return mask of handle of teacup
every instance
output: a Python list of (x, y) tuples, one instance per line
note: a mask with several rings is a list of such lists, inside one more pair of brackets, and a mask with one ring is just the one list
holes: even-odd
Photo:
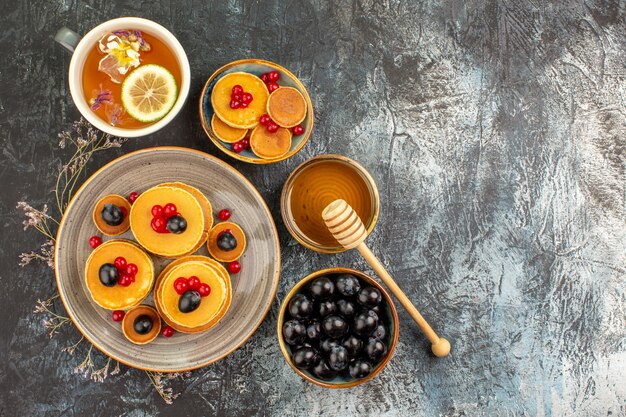
[(60, 44), (70, 52), (74, 52), (74, 50), (81, 38), (77, 33), (66, 27), (62, 27), (62, 28), (58, 30), (54, 38), (54, 40)]

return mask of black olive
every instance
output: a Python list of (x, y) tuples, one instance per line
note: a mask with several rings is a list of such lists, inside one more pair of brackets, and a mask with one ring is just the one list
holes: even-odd
[(382, 295), (378, 289), (372, 286), (368, 286), (363, 288), (358, 292), (357, 301), (362, 305), (369, 307), (374, 307), (378, 305), (382, 300)]
[(350, 375), (354, 378), (363, 378), (369, 375), (372, 371), (372, 365), (368, 362), (361, 360), (357, 360), (350, 364), (349, 371)]
[(295, 318), (301, 319), (308, 318), (313, 313), (314, 305), (312, 301), (308, 297), (303, 294), (295, 294), (288, 304), (288, 310), (291, 316)]
[(342, 315), (347, 318), (351, 318), (355, 314), (357, 309), (354, 303), (348, 300), (342, 299), (341, 299), (335, 302), (338, 312)]
[(297, 320), (289, 320), (282, 325), (283, 336), (286, 342), (291, 345), (298, 345), (304, 342), (307, 334), (306, 326)]
[(153, 325), (153, 321), (151, 317), (147, 315), (140, 315), (135, 319), (133, 324), (134, 330), (137, 334), (143, 335), (149, 333), (152, 329)]
[(320, 344), (320, 348), (323, 352), (327, 354), (331, 351), (333, 347), (340, 346), (339, 342), (333, 339), (327, 338), (329, 339), (323, 339)]
[(304, 347), (313, 347), (313, 345), (311, 343), (305, 342), (304, 343), (297, 345), (291, 347), (291, 351), (294, 352)]
[(384, 357), (387, 352), (387, 347), (380, 339), (376, 338), (369, 338), (369, 339), (365, 347), (365, 353), (369, 359), (375, 363), (379, 361), (380, 359)]
[(339, 316), (334, 316), (332, 315), (325, 318), (322, 323), (322, 327), (324, 331), (329, 337), (334, 338), (339, 338), (345, 335), (349, 331), (349, 326), (345, 319)]
[(322, 318), (329, 315), (333, 314), (337, 312), (337, 307), (335, 303), (331, 301), (323, 301), (319, 303), (318, 308), (317, 310), (320, 317)]
[(166, 225), (167, 230), (174, 234), (181, 234), (186, 230), (187, 226), (187, 222), (181, 215), (175, 215), (168, 218)]
[(199, 307), (201, 300), (201, 296), (199, 292), (194, 290), (188, 290), (183, 293), (179, 299), (178, 308), (183, 313), (187, 313), (191, 312), (195, 310)]
[(345, 296), (349, 297), (353, 296), (359, 292), (361, 288), (358, 278), (353, 275), (349, 274), (342, 274), (337, 277), (336, 282), (336, 287), (339, 293)]
[(311, 347), (303, 347), (295, 351), (293, 355), (293, 362), (296, 367), (302, 369), (307, 369), (315, 365), (319, 362), (321, 358), (317, 350)]
[(347, 349), (350, 356), (354, 357), (358, 356), (363, 346), (362, 340), (353, 335), (348, 335), (343, 339), (342, 346)]
[(119, 278), (119, 274), (117, 269), (114, 264), (109, 263), (105, 263), (100, 267), (99, 272), (99, 276), (100, 282), (104, 285), (108, 287), (112, 287), (118, 282)]
[(372, 334), (378, 325), (378, 315), (374, 312), (370, 310), (363, 310), (355, 315), (353, 325), (353, 330), (357, 335), (362, 336), (368, 336)]
[(340, 371), (346, 368), (350, 360), (349, 354), (346, 348), (342, 346), (337, 346), (332, 348), (328, 356), (328, 363), (331, 369), (336, 371)]
[(320, 322), (316, 320), (314, 320), (307, 326), (306, 330), (306, 334), (309, 340), (316, 343), (319, 342), (320, 339), (322, 335), (322, 328)]
[(217, 240), (217, 245), (221, 250), (226, 252), (234, 250), (237, 246), (237, 241), (233, 234), (227, 231), (223, 231), (218, 235)]
[(325, 300), (329, 299), (333, 295), (335, 288), (334, 284), (327, 276), (323, 276), (317, 278), (312, 281), (309, 287), (309, 290), (313, 298), (317, 300)]
[(124, 215), (120, 207), (110, 203), (104, 205), (102, 209), (100, 214), (102, 219), (107, 225), (112, 226), (118, 226), (122, 223), (124, 219)]
[(325, 380), (330, 380), (336, 377), (336, 371), (330, 368), (326, 361), (322, 359), (312, 370), (312, 373), (319, 378)]
[(379, 321), (379, 325), (377, 326), (375, 331), (373, 332), (371, 336), (377, 338), (381, 340), (384, 340), (387, 334), (387, 330), (385, 326)]

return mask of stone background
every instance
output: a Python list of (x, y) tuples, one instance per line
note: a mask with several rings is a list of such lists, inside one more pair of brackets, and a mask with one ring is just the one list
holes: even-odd
[[(573, 1), (257, 1), (2, 0), (0, 83), (1, 196), (0, 303), (0, 416), (165, 415), (228, 415), (551, 416), (622, 416), (626, 414), (626, 341), (625, 110), (626, 8), (623, 0)], [(185, 110), (165, 130), (100, 155), (89, 164), (90, 172), (127, 151), (157, 145), (183, 145), (218, 155), (243, 172), (260, 190), (274, 214), (283, 250), (282, 276), (276, 302), (260, 329), (243, 347), (219, 363), (194, 372), (187, 382), (173, 385), (183, 395), (171, 406), (164, 405), (143, 372), (123, 367), (120, 375), (95, 384), (72, 372), (87, 350), (84, 343), (72, 357), (61, 350), (80, 338), (71, 325), (49, 340), (38, 315), (31, 314), (36, 301), (56, 293), (53, 272), (41, 263), (18, 268), (18, 254), (36, 248), (41, 240), (34, 230), (22, 231), (22, 213), (15, 208), (17, 200), (39, 207), (49, 201), (58, 164), (69, 156), (57, 146), (57, 134), (79, 118), (66, 86), (70, 54), (52, 41), (55, 31), (64, 24), (82, 33), (104, 20), (123, 15), (138, 15), (158, 21), (176, 34), (190, 57), (193, 84)], [(404, 311), (398, 350), (389, 365), (373, 382), (351, 390), (326, 390), (304, 382), (288, 367), (279, 350), (274, 332), (278, 306), (286, 291), (303, 276), (322, 267), (345, 265), (372, 272), (356, 252), (330, 257), (303, 249), (288, 234), (279, 215), (278, 200), (283, 181), (296, 165), (314, 155), (331, 152), (347, 155), (362, 163), (378, 181), (382, 200), (381, 220), (368, 242), (430, 322), (453, 343), (453, 355), (438, 360), (427, 353), (428, 345)], [(274, 60), (295, 72), (308, 87), (316, 110), (316, 127), (310, 143), (295, 157), (271, 166), (252, 166), (227, 158), (208, 142), (197, 119), (197, 101), (204, 81), (218, 66), (247, 56)]]

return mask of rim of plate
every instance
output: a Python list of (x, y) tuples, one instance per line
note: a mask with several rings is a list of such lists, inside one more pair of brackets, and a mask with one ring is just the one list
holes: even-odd
[(264, 208), (270, 219), (274, 234), (274, 239), (278, 249), (277, 256), (277, 266), (274, 281), (274, 286), (270, 300), (258, 322), (245, 337), (230, 350), (215, 358), (187, 368), (173, 369), (165, 369), (145, 367), (130, 363), (114, 354), (107, 352), (91, 339), (83, 329), (72, 312), (67, 306), (64, 294), (61, 288), (57, 261), (59, 253), (57, 244), (54, 254), (54, 271), (60, 298), (72, 322), (79, 331), (91, 344), (108, 357), (112, 358), (123, 364), (136, 369), (147, 371), (168, 373), (189, 371), (201, 368), (216, 362), (231, 354), (244, 344), (258, 329), (265, 319), (273, 303), (277, 293), (280, 276), (281, 258), (280, 243), (276, 226), (270, 211), (265, 201), (254, 185), (240, 172), (227, 163), (212, 155), (194, 149), (176, 146), (158, 146), (132, 151), (105, 164), (91, 175), (79, 188), (69, 202), (62, 216), (57, 233), (55, 237), (57, 241), (64, 227), (66, 216), (75, 202), (77, 198), (93, 179), (103, 171), (112, 165), (124, 159), (137, 154), (161, 150), (181, 151), (195, 153), (203, 157), (207, 157), (229, 169), (244, 181), (260, 199)]

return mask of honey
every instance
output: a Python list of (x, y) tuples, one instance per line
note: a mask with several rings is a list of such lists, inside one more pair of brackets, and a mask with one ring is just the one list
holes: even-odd
[(336, 248), (339, 244), (326, 227), (321, 214), (325, 207), (336, 199), (343, 199), (352, 206), (367, 228), (375, 220), (376, 212), (374, 208), (376, 191), (373, 193), (368, 181), (355, 167), (346, 162), (336, 159), (320, 159), (303, 168), (294, 179), (288, 198), (292, 218), (300, 232), (317, 245), (329, 248)]
[[(96, 115), (107, 123), (122, 128), (135, 129), (144, 127), (153, 124), (139, 121), (125, 113), (121, 105), (121, 84), (113, 82), (109, 76), (99, 70), (99, 62), (106, 55), (99, 50), (98, 43), (94, 44), (85, 61), (82, 73), (82, 83), (84, 95), (92, 110)], [(173, 51), (162, 41), (148, 33), (142, 32), (142, 38), (151, 45), (150, 51), (140, 53), (140, 59), (141, 65), (148, 64), (160, 65), (170, 71), (174, 77), (179, 87), (182, 81), (182, 75), (179, 63)], [(100, 107), (91, 105), (94, 99), (103, 92), (109, 93)]]

